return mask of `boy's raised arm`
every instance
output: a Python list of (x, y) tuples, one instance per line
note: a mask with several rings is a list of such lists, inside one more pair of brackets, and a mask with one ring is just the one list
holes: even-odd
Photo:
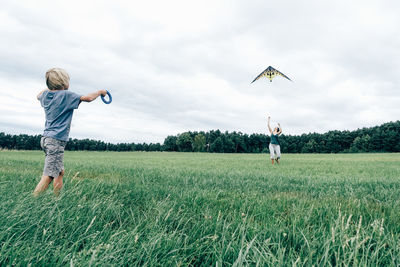
[(37, 96), (38, 101), (39, 99), (39, 98), (43, 92), (47, 90), (48, 89), (46, 89), (42, 90)]
[(107, 91), (105, 90), (98, 90), (98, 91), (82, 96), (81, 96), (80, 100), (84, 102), (91, 102), (101, 95), (105, 96), (106, 94), (107, 96)]

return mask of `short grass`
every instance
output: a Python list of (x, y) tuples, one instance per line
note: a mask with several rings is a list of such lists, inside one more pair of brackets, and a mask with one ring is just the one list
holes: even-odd
[(0, 151), (0, 265), (21, 265), (120, 266), (124, 265), (165, 266), (232, 266), (250, 265), (289, 266), (329, 265), (356, 266), (400, 265), (400, 154), (284, 155), (281, 164), (271, 166), (266, 154), (151, 153), (131, 152), (127, 153), (99, 152), (65, 152), (66, 177), (64, 189), (58, 198), (49, 190), (36, 199), (30, 195), (40, 177), (44, 161), (43, 152)]

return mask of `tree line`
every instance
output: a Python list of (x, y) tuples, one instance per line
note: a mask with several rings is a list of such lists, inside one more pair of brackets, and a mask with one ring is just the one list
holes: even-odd
[[(264, 153), (268, 152), (268, 145), (270, 141), (270, 136), (265, 134), (248, 134), (234, 131), (234, 132), (215, 130), (208, 131), (190, 131), (175, 135), (167, 136), (163, 144), (157, 143), (120, 143), (114, 144), (97, 140), (85, 139), (70, 139), (66, 146), (66, 150), (76, 151), (80, 150), (97, 151), (167, 151), (190, 152), (235, 153)], [(281, 145), (281, 151), (285, 153), (347, 153), (370, 152), (400, 152), (400, 121), (385, 123), (379, 126), (359, 129), (352, 131), (331, 131), (322, 134), (318, 133), (311, 133), (299, 135), (286, 135), (282, 134), (279, 138)], [(0, 131), (0, 148), (5, 149), (30, 150), (40, 150), (40, 135), (28, 135), (24, 134), (16, 135), (11, 135)]]

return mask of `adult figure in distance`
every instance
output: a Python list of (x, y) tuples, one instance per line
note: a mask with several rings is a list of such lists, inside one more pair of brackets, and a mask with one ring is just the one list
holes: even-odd
[(268, 128), (270, 132), (271, 136), (271, 140), (269, 145), (270, 157), (272, 164), (274, 164), (275, 160), (279, 165), (279, 162), (281, 155), (280, 147), (279, 136), (282, 132), (282, 127), (281, 129), (280, 123), (278, 123), (278, 127), (275, 127), (273, 131), (270, 125), (270, 116), (268, 116)]

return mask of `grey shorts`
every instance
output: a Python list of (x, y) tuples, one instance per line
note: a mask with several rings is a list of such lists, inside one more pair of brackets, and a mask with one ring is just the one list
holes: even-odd
[(44, 176), (49, 176), (54, 178), (58, 177), (60, 173), (64, 170), (63, 160), (64, 154), (64, 150), (67, 142), (59, 140), (49, 137), (42, 137), (40, 142), (41, 146), (44, 151), (46, 156), (45, 159), (45, 163), (43, 173)]
[(280, 159), (281, 155), (280, 149), (280, 145), (275, 144), (271, 144), (270, 142), (269, 146), (270, 154), (270, 158), (273, 159)]

